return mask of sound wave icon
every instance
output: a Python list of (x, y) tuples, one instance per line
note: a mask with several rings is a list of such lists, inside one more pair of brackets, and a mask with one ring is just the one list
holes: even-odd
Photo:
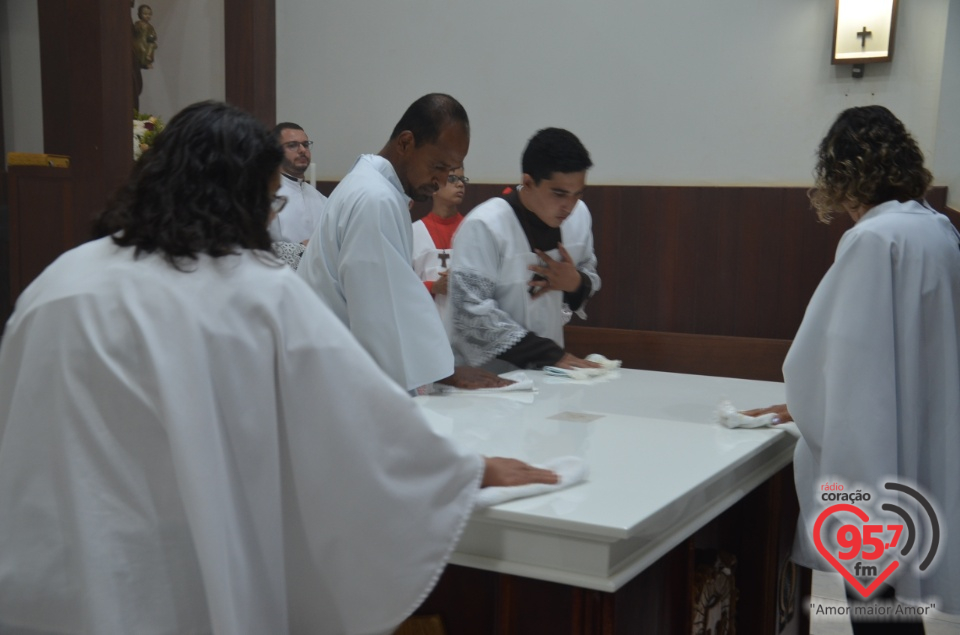
[[(885, 488), (906, 494), (916, 499), (926, 512), (929, 519), (931, 530), (931, 538), (929, 550), (926, 556), (919, 566), (920, 571), (925, 571), (935, 556), (939, 545), (940, 533), (939, 523), (933, 507), (925, 497), (911, 487), (895, 482), (889, 482), (885, 484)], [(895, 513), (902, 518), (907, 529), (907, 539), (901, 552), (901, 556), (906, 556), (914, 546), (916, 529), (914, 521), (903, 508), (886, 502), (881, 509)]]

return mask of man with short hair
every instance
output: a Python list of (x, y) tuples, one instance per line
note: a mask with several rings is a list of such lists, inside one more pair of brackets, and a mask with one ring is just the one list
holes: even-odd
[(585, 301), (601, 287), (593, 248), (592, 219), (586, 205), (582, 201), (586, 171), (593, 165), (588, 152), (576, 136), (560, 128), (545, 128), (530, 139), (522, 157), (522, 184), (504, 195), (482, 203), (466, 216), (454, 238), (450, 282), (450, 297), (454, 349), (468, 364), (499, 370), (509, 367), (538, 368), (551, 365), (567, 369), (598, 366), (563, 351), (563, 327), (574, 311), (583, 318)]
[(320, 219), (327, 200), (314, 186), (303, 179), (311, 163), (311, 147), (314, 142), (310, 141), (302, 127), (295, 123), (283, 122), (276, 126), (273, 131), (285, 153), (281, 165), (281, 185), (276, 195), (286, 197), (287, 202), (281, 212), (274, 218), (269, 227), (273, 240), (293, 243), (306, 244), (311, 237)]
[(462, 163), (469, 147), (469, 121), (464, 107), (449, 94), (428, 94), (415, 101), (402, 116), (385, 146), (375, 155), (362, 155), (332, 193), (315, 240), (311, 241), (302, 257), (297, 273), (316, 291), (390, 377), (408, 392), (440, 380), (463, 387), (493, 387), (511, 383), (473, 369), (455, 368), (452, 350), (432, 299), (412, 267), (412, 232), (409, 201), (427, 201)]

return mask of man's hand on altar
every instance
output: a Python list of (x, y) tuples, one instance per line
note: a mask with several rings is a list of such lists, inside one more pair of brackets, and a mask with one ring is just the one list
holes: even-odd
[(777, 405), (745, 411), (741, 411), (741, 414), (752, 417), (756, 417), (768, 414), (774, 414), (775, 418), (773, 422), (774, 425), (785, 423), (793, 421), (792, 415), (788, 412), (786, 404)]
[(458, 388), (471, 390), (475, 389), (504, 387), (516, 383), (510, 380), (502, 378), (488, 371), (478, 368), (463, 366), (455, 367), (454, 374), (438, 382), (446, 385), (450, 385)]
[(535, 467), (515, 459), (496, 457), (484, 457), (485, 469), (481, 487), (510, 486), (516, 486), (536, 483), (541, 484), (555, 484), (559, 482), (557, 474), (549, 470)]
[(589, 368), (601, 368), (600, 364), (582, 359), (569, 353), (564, 353), (564, 355), (558, 362), (552, 365), (561, 368), (566, 369)]
[(582, 279), (572, 258), (560, 242), (557, 246), (561, 257), (561, 260), (554, 260), (544, 252), (538, 249), (534, 251), (546, 265), (542, 266), (532, 265), (527, 268), (540, 276), (530, 281), (527, 284), (532, 288), (532, 297), (536, 298), (549, 291), (557, 290), (571, 293), (577, 291), (582, 283)]

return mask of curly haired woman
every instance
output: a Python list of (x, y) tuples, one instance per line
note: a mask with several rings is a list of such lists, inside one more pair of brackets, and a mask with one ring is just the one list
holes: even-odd
[[(820, 487), (825, 483), (841, 483), (847, 492), (870, 492), (872, 503), (857, 505), (871, 517), (861, 524), (905, 524), (881, 502), (890, 500), (907, 509), (919, 530), (915, 546), (905, 557), (901, 552), (908, 537), (873, 561), (863, 558), (880, 554), (865, 542), (856, 564), (870, 564), (881, 575), (892, 556), (902, 560), (883, 586), (866, 594), (872, 604), (883, 598), (935, 604), (938, 610), (960, 614), (960, 386), (960, 237), (950, 221), (923, 201), (933, 177), (924, 166), (922, 151), (901, 122), (882, 105), (844, 110), (820, 144), (811, 201), (822, 221), (828, 222), (833, 214), (848, 214), (856, 223), (841, 239), (834, 263), (815, 291), (783, 367), (788, 404), (773, 408), (783, 420), (795, 419), (802, 436), (794, 456), (795, 481), (802, 511), (793, 556), (800, 564), (827, 571), (835, 570), (818, 552), (813, 535), (819, 527), (825, 544), (835, 533), (816, 524), (827, 505)], [(923, 633), (922, 623), (901, 621), (895, 612), (888, 623), (854, 621), (855, 633), (882, 632)], [(926, 512), (908, 492), (897, 495), (886, 485), (892, 482), (912, 488), (931, 503), (940, 527), (939, 546)], [(858, 529), (862, 522), (846, 512), (834, 515)], [(864, 592), (848, 586), (850, 600), (864, 601)], [(867, 590), (880, 575), (857, 578)], [(935, 551), (934, 557), (921, 572), (924, 558)], [(889, 532), (881, 527), (884, 542), (892, 542)], [(862, 568), (847, 560), (851, 572)]]

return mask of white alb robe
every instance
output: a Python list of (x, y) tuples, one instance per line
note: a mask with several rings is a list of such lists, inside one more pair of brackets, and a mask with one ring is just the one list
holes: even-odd
[(268, 228), (273, 241), (284, 241), (294, 243), (301, 243), (311, 237), (322, 215), (326, 204), (327, 198), (308, 182), (283, 175), (281, 179), (281, 184), (276, 194), (286, 197), (287, 201), (283, 208), (270, 224)]
[[(564, 302), (562, 292), (552, 291), (535, 298), (530, 295), (528, 283), (533, 275), (528, 266), (540, 264), (511, 205), (499, 196), (482, 203), (465, 216), (454, 238), (450, 285), (450, 334), (456, 353), (472, 365), (480, 366), (518, 343), (528, 331), (552, 340), (563, 348), (563, 328), (573, 313)], [(596, 271), (597, 261), (593, 250), (592, 218), (586, 205), (580, 200), (560, 227), (562, 242), (579, 270), (589, 278), (592, 284), (591, 295), (600, 289), (600, 279)], [(559, 250), (553, 249), (544, 253), (556, 260), (560, 259)], [(585, 300), (576, 313), (585, 319)]]
[[(875, 206), (841, 238), (834, 263), (813, 295), (783, 368), (789, 409), (803, 436), (795, 450), (794, 469), (801, 509), (794, 558), (806, 566), (831, 571), (832, 567), (817, 553), (811, 537), (817, 516), (830, 502), (824, 502), (822, 485), (839, 481), (848, 493), (869, 491), (875, 504), (891, 495), (882, 485), (890, 480), (921, 488), (938, 510), (942, 534), (937, 557), (926, 576), (916, 576), (918, 562), (927, 554), (928, 545), (922, 531), (910, 556), (919, 558), (903, 565), (891, 580), (901, 599), (940, 598), (937, 609), (960, 614), (960, 251), (957, 234), (946, 218), (915, 202), (890, 202)], [(880, 511), (873, 505), (870, 519), (876, 523)], [(900, 495), (901, 506), (908, 509), (909, 496)], [(921, 510), (912, 517), (919, 522), (926, 514)]]
[(412, 232), (407, 197), (392, 165), (378, 155), (362, 155), (330, 196), (324, 216), (301, 259), (298, 273), (330, 307), (387, 374), (408, 391), (449, 376), (454, 372), (453, 353), (433, 301), (412, 267)]
[(156, 254), (134, 260), (132, 251), (103, 238), (62, 255), (22, 294), (2, 340), (0, 363), (0, 633), (184, 634), (386, 633), (420, 604), (438, 577), (472, 509), (482, 473), (482, 459), (461, 452), (429, 429), (414, 402), (382, 373), (342, 325), (291, 269), (252, 252), (215, 259), (202, 256), (191, 273), (176, 271)]

